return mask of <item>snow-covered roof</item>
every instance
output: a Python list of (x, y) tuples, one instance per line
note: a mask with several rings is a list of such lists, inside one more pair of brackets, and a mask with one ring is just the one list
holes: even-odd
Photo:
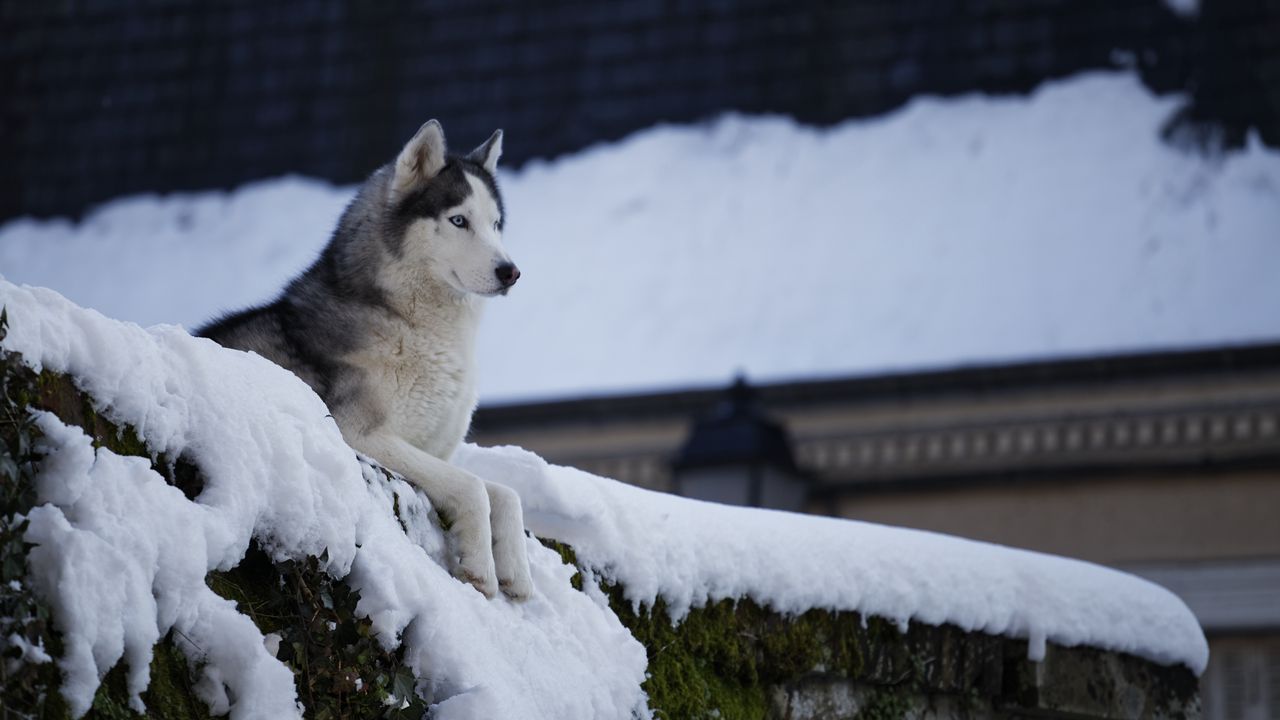
[[(700, 126), (659, 127), (555, 161), (537, 162), (502, 177), (509, 213), (505, 243), (524, 274), (510, 296), (492, 301), (479, 339), (482, 403), (724, 383), (738, 371), (765, 381), (1280, 339), (1280, 154), (1253, 141), (1242, 151), (1212, 156), (1173, 148), (1160, 141), (1160, 127), (1184, 98), (1153, 96), (1131, 73), (1098, 73), (1047, 83), (1029, 97), (918, 99), (888, 116), (817, 130), (782, 118), (727, 116)], [(234, 192), (121, 199), (98, 210), (82, 223), (17, 221), (0, 228), (0, 268), (11, 280), (54, 287), (81, 303), (138, 323), (179, 322), (191, 328), (218, 312), (271, 298), (320, 249), (352, 191), (296, 177), (249, 185)]]
[[(33, 582), (51, 601), (67, 652), (61, 662), (73, 711), (86, 709), (103, 672), (123, 656), (130, 664), (129, 687), (136, 696), (145, 685), (151, 645), (173, 628), (200, 648), (206, 659), (199, 691), (218, 709), (231, 708), (232, 717), (297, 717), (292, 674), (266, 650), (260, 630), (202, 582), (207, 571), (236, 564), (254, 537), (277, 559), (325, 555), (327, 570), (350, 584), (384, 644), (405, 644), (407, 661), (439, 702), (432, 717), (624, 718), (643, 706), (644, 650), (624, 629), (592, 582), (581, 592), (571, 589), (572, 569), (532, 538), (527, 544), (537, 593), (525, 604), (489, 600), (449, 575), (441, 532), (425, 523), (426, 510), (404, 514), (425, 524), (406, 533), (391, 507), (425, 501), (405, 484), (370, 483), (319, 399), (294, 375), (254, 355), (226, 350), (169, 325), (143, 329), (78, 307), (53, 292), (0, 282), (0, 306), (7, 307), (11, 328), (1, 344), (35, 366), (71, 375), (113, 421), (134, 427), (156, 453), (189, 458), (203, 471), (205, 487), (195, 503), (166, 483), (143, 459), (117, 457), (49, 414), (40, 418), (49, 457), (41, 464), (38, 507), (29, 514)], [(1045, 642), (1106, 648), (1204, 671), (1208, 647), (1194, 616), (1176, 596), (1144, 580), (1096, 565), (923, 532), (763, 510), (714, 505), (648, 491), (547, 463), (519, 448), (483, 449), (467, 445), (454, 461), (488, 480), (508, 484), (520, 493), (531, 531), (572, 545), (588, 574), (622, 583), (633, 603), (664, 598), (677, 618), (691, 607), (726, 598), (748, 598), (783, 613), (826, 608), (1026, 638), (1033, 658), (1044, 652)]]

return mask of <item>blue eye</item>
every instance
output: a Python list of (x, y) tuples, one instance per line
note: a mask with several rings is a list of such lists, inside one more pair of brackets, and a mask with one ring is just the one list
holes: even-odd
[(461, 228), (466, 228), (468, 224), (467, 220), (464, 216), (460, 215), (454, 215), (449, 218), (449, 221), (455, 226)]

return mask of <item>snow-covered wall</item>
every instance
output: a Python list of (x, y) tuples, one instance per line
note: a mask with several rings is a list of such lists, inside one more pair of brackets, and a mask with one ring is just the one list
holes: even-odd
[(194, 501), (166, 483), (145, 461), (94, 448), (86, 434), (50, 415), (39, 416), (44, 455), (37, 478), (38, 504), (27, 516), (32, 585), (50, 605), (66, 651), (59, 661), (65, 677), (63, 692), (76, 716), (88, 708), (103, 672), (121, 660), (128, 664), (131, 705), (138, 707), (154, 643), (172, 630), (202, 670), (196, 691), (216, 711), (229, 709), (233, 719), (301, 717), (292, 671), (270, 651), (262, 630), (205, 584), (206, 573), (236, 567), (254, 541), (275, 561), (321, 558), (320, 568), (359, 593), (359, 612), (384, 647), (400, 649), (438, 717), (624, 717), (643, 704), (644, 652), (599, 598), (573, 590), (559, 556), (531, 539), (528, 548), (538, 597), (524, 605), (489, 601), (449, 575), (448, 549), (438, 528), (406, 532), (406, 525), (429, 528), (429, 506), (402, 481), (376, 482), (345, 444), (322, 402), (295, 376), (255, 356), (223, 350), (172, 325), (148, 331), (77, 308), (48, 291), (30, 291), (0, 282), (0, 301), (11, 322), (2, 346), (37, 368), (70, 375), (113, 421), (134, 429), (152, 452), (186, 458), (201, 469), (204, 488)]
[[(1138, 578), (1080, 562), (919, 532), (838, 520), (708, 504), (653, 493), (546, 463), (519, 448), (464, 448), (454, 462), (488, 479), (508, 484), (521, 494), (531, 531), (571, 547), (576, 565), (531, 538), (528, 545), (537, 594), (525, 604), (488, 600), (449, 575), (450, 545), (424, 498), (404, 482), (360, 461), (344, 443), (319, 399), (297, 378), (256, 356), (225, 350), (170, 325), (145, 330), (75, 306), (53, 292), (0, 282), (0, 300), (10, 324), (0, 346), (32, 369), (70, 378), (101, 415), (137, 434), (148, 451), (194, 464), (203, 482), (193, 498), (166, 482), (149, 459), (119, 455), (49, 411), (32, 416), (38, 436), (34, 507), (24, 512), (30, 587), (50, 606), (61, 641), (62, 692), (74, 715), (87, 710), (107, 669), (123, 661), (128, 704), (140, 709), (156, 642), (169, 635), (200, 667), (196, 693), (215, 710), (230, 710), (232, 718), (297, 718), (301, 696), (274, 640), (240, 607), (215, 594), (205, 576), (237, 567), (256, 545), (274, 562), (318, 562), (318, 569), (360, 595), (354, 611), (383, 649), (399, 653), (435, 718), (511, 717), (548, 718), (650, 717), (660, 686), (643, 684), (656, 667), (654, 635), (684, 625), (695, 636), (709, 615), (767, 610), (763, 623), (790, 639), (769, 650), (792, 660), (788, 677), (795, 681), (840, 655), (846, 681), (871, 682), (879, 675), (857, 642), (910, 642), (911, 628), (950, 627), (964, 637), (1009, 638), (1027, 661), (1059, 667), (1055, 654), (1080, 645), (1136, 656), (1120, 664), (1150, 681), (1150, 707), (1175, 699), (1179, 709), (1194, 703), (1195, 681), (1208, 659), (1205, 639), (1189, 610), (1171, 593)], [(733, 677), (782, 672), (733, 669)], [(870, 635), (850, 630), (874, 619)]]

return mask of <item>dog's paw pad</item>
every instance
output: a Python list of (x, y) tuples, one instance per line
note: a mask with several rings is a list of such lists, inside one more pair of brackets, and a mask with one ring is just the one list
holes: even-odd
[(501, 580), (499, 583), (500, 588), (504, 595), (516, 602), (523, 602), (528, 600), (533, 596), (531, 583), (512, 580)]

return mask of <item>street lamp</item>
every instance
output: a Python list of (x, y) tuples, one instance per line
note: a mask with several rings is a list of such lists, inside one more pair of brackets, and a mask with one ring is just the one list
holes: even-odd
[(809, 495), (809, 481), (796, 465), (787, 434), (782, 426), (764, 416), (757, 407), (754, 391), (742, 376), (738, 376), (721, 403), (709, 415), (697, 420), (672, 465), (675, 492), (688, 497), (721, 503), (795, 511), (804, 511)]

